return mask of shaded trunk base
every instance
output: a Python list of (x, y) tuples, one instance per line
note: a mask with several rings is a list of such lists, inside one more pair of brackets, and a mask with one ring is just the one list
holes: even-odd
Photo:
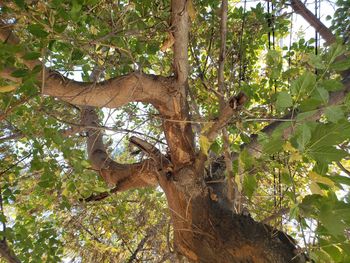
[[(195, 262), (222, 263), (220, 262), (245, 263), (297, 263), (306, 262), (306, 258), (303, 254), (299, 255), (293, 240), (288, 235), (269, 226), (255, 221), (249, 216), (235, 214), (230, 210), (223, 207), (217, 202), (210, 199), (209, 190), (203, 182), (197, 181), (185, 180), (188, 184), (183, 184), (183, 179), (181, 185), (173, 181), (169, 181), (162, 185), (167, 197), (172, 217), (174, 232), (174, 240), (177, 251), (187, 257), (190, 261)], [(192, 177), (187, 174), (188, 178)]]

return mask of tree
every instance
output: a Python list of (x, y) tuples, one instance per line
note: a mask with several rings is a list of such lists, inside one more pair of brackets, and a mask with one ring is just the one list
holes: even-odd
[[(306, 262), (311, 259), (321, 262), (348, 262), (350, 255), (348, 232), (350, 223), (348, 162), (350, 125), (348, 119), (350, 82), (349, 75), (348, 42), (340, 40), (298, 0), (290, 1), (291, 9), (305, 18), (319, 33), (329, 47), (313, 49), (312, 41), (299, 40), (288, 48), (276, 47), (275, 42), (286, 37), (290, 28), (288, 3), (267, 2), (268, 13), (261, 2), (250, 10), (227, 1), (107, 1), (88, 0), (64, 1), (15, 1), (1, 1), (1, 98), (2, 102), (1, 173), (1, 204), (2, 240), (0, 254), (9, 262), (58, 262), (62, 256), (93, 261), (166, 261), (177, 252), (193, 262)], [(135, 156), (124, 154), (129, 150), (124, 146), (113, 152), (103, 137), (107, 129), (137, 134), (128, 138)], [(299, 247), (296, 240), (285, 232), (290, 224), (296, 224), (289, 232), (300, 232), (304, 244)], [(333, 29), (346, 39), (342, 19), (334, 19)], [(133, 211), (142, 204), (149, 207), (147, 224), (144, 214)], [(169, 211), (173, 231), (163, 235), (167, 225), (165, 211)], [(336, 18), (344, 17), (346, 3), (340, 0)], [(81, 73), (82, 82), (75, 80), (68, 74), (76, 70)], [(108, 115), (116, 120), (111, 128), (110, 122), (102, 124), (102, 117)], [(133, 233), (139, 223), (143, 228), (143, 233)], [(127, 246), (133, 241), (137, 241), (132, 250)], [(165, 197), (168, 210), (160, 200)], [(83, 149), (82, 139), (86, 140), (87, 148)], [(119, 109), (111, 114), (105, 109)], [(289, 213), (289, 218), (285, 221), (282, 216)], [(169, 240), (173, 237), (174, 251)], [(89, 238), (81, 239), (82, 232)], [(128, 202), (138, 204), (129, 207)]]

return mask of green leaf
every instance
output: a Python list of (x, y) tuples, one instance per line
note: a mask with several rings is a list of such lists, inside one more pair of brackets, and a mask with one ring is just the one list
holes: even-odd
[(341, 90), (345, 87), (344, 86), (339, 80), (332, 79), (328, 79), (330, 80), (324, 80), (320, 81), (319, 85), (329, 91), (336, 91)]
[(337, 149), (335, 147), (329, 146), (322, 146), (324, 147), (314, 148), (310, 148), (308, 149), (308, 153), (312, 158), (318, 162), (322, 162), (329, 163), (333, 161), (338, 161), (347, 156), (348, 156), (348, 153), (347, 152), (343, 150)]
[(217, 141), (213, 141), (215, 142), (211, 145), (210, 150), (214, 152), (215, 154), (219, 155), (220, 153), (221, 147)]
[(35, 60), (37, 59), (42, 55), (38, 52), (29, 52), (25, 54), (22, 58), (26, 60)]
[(344, 71), (350, 68), (350, 59), (343, 59), (343, 60), (333, 63), (330, 67), (330, 69), (337, 71)]
[(302, 75), (292, 82), (291, 87), (291, 91), (293, 95), (297, 96), (297, 98), (301, 98), (299, 97), (310, 93), (314, 87), (316, 83), (316, 75), (308, 71), (306, 71)]
[(338, 106), (330, 106), (326, 108), (324, 113), (328, 120), (335, 123), (344, 118), (344, 113), (342, 109), (342, 106), (336, 105)]
[(342, 142), (348, 138), (350, 137), (350, 124), (347, 120), (342, 122), (336, 123), (332, 123), (324, 124), (320, 123), (314, 128), (312, 132), (312, 136), (309, 144), (308, 147), (317, 148), (325, 146), (331, 146), (336, 145)]
[(314, 54), (309, 54), (309, 60), (307, 61), (309, 65), (310, 65), (315, 68), (320, 69), (324, 69), (326, 66), (323, 62), (321, 57)]
[(289, 218), (292, 219), (296, 218), (298, 217), (300, 208), (299, 207), (297, 204), (295, 204), (291, 206), (289, 214)]
[(18, 69), (11, 73), (12, 76), (18, 78), (22, 78), (28, 75), (29, 73), (29, 71), (25, 69)]
[(33, 34), (35, 36), (40, 37), (38, 38), (43, 38), (47, 37), (49, 33), (45, 31), (43, 26), (40, 24), (32, 24), (28, 26), (28, 28), (29, 32)]
[(335, 43), (331, 45), (328, 53), (327, 54), (328, 62), (329, 64), (333, 63), (333, 62), (336, 58), (344, 53), (346, 49), (345, 49), (344, 45), (337, 43)]
[(274, 137), (268, 140), (263, 143), (263, 151), (267, 154), (272, 154), (277, 152), (281, 150), (282, 150), (284, 141), (283, 143), (283, 141), (282, 138), (278, 137), (274, 138)]
[(255, 175), (247, 174), (245, 174), (243, 181), (243, 186), (244, 192), (249, 199), (251, 199), (257, 187), (257, 181)]
[(336, 245), (331, 244), (331, 245), (324, 246), (322, 249), (335, 261), (333, 262), (344, 262), (346, 261), (342, 261), (343, 256), (342, 249)]
[(22, 9), (25, 9), (25, 1), (23, 0), (14, 0), (15, 4)]
[(336, 236), (340, 236), (344, 235), (345, 224), (343, 223), (341, 219), (341, 215), (340, 215), (334, 211), (332, 211), (332, 206), (327, 203), (321, 207), (320, 211), (319, 218), (321, 222), (329, 232), (331, 235)]
[(303, 121), (308, 118), (315, 114), (316, 112), (317, 114), (317, 110), (310, 110), (312, 111), (303, 112), (299, 113), (296, 118), (297, 122), (299, 122)]
[(284, 109), (293, 105), (292, 97), (291, 96), (288, 92), (284, 91), (281, 91), (277, 96), (276, 104), (277, 108)]
[(54, 24), (53, 28), (55, 32), (59, 33), (63, 33), (66, 28), (67, 28), (67, 24)]
[(84, 57), (84, 53), (78, 49), (74, 49), (71, 56), (71, 60), (79, 60), (83, 58)]
[(298, 146), (298, 149), (303, 152), (308, 142), (310, 141), (311, 137), (311, 132), (310, 127), (306, 124), (308, 123), (303, 123), (303, 124), (297, 127), (296, 134)]
[(310, 256), (313, 261), (319, 263), (333, 263), (331, 258), (330, 257), (326, 252), (321, 249), (319, 249), (310, 252)]
[(315, 91), (312, 95), (312, 98), (320, 101), (324, 104), (327, 104), (329, 99), (329, 94), (327, 90), (325, 88), (321, 87), (317, 87)]
[(253, 165), (254, 160), (250, 154), (248, 153), (247, 149), (243, 149), (245, 150), (242, 150), (239, 156), (239, 162), (244, 165), (241, 167), (245, 170), (249, 170)]
[(94, 191), (100, 193), (102, 193), (107, 191), (109, 190), (103, 187), (97, 186), (93, 188)]
[(335, 175), (328, 177), (335, 182), (341, 184), (345, 184), (350, 186), (350, 178), (345, 176), (338, 175)]

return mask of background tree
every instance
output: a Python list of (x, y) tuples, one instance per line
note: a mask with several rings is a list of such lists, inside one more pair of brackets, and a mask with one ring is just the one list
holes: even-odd
[[(65, 259), (74, 262), (159, 262), (181, 260), (204, 262), (348, 262), (350, 255), (349, 232), (350, 217), (349, 198), (349, 148), (350, 124), (348, 120), (349, 104), (349, 51), (346, 1), (339, 1), (332, 26), (335, 35), (299, 0), (276, 2), (264, 1), (251, 8), (228, 1), (109, 1), (105, 0), (43, 1), (1, 1), (0, 94), (1, 103), (0, 166), (1, 179), (0, 210), (1, 232), (0, 255), (9, 262), (59, 262)], [(302, 37), (284, 47), (276, 44), (286, 38), (293, 29), (290, 17), (298, 13), (317, 30), (327, 47), (320, 47), (318, 38), (306, 42)]]

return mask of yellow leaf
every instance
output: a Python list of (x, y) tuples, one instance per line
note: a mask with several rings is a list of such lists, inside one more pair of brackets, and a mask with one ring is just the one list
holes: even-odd
[(92, 25), (90, 28), (90, 32), (94, 35), (97, 35), (98, 31), (97, 28)]
[(161, 49), (159, 49), (163, 52), (164, 52), (168, 49), (172, 47), (175, 41), (175, 39), (172, 33), (168, 32), (167, 33), (167, 37), (163, 43)]
[(0, 92), (4, 93), (2, 92), (8, 92), (12, 91), (16, 89), (16, 86), (12, 85), (6, 85), (8, 86), (4, 86), (0, 87)]
[(312, 194), (315, 194), (324, 195), (324, 193), (321, 188), (320, 188), (316, 182), (311, 182), (310, 187), (309, 185)]
[(291, 162), (295, 161), (299, 161), (302, 160), (302, 155), (297, 151), (299, 150), (295, 149), (289, 141), (288, 141), (284, 143), (283, 146), (284, 151), (290, 152), (291, 153), (290, 156), (290, 160)]
[(330, 186), (332, 188), (336, 187), (335, 186), (335, 183), (330, 179), (326, 177), (320, 175), (313, 171), (312, 170), (309, 174), (310, 179), (314, 182), (320, 183)]
[(103, 66), (104, 65), (104, 61), (101, 59), (99, 58), (97, 59), (98, 65)]
[(208, 130), (212, 127), (212, 123), (205, 123), (202, 128), (202, 133), (206, 133), (208, 131), (210, 131)]
[(66, 197), (70, 196), (69, 195), (69, 191), (67, 187), (68, 186), (64, 187), (64, 188), (61, 194)]
[(302, 156), (297, 152), (295, 152), (291, 154), (290, 157), (290, 162), (296, 161), (300, 161), (302, 160)]
[(283, 146), (284, 151), (295, 152), (296, 150), (291, 144), (288, 140)]
[(206, 136), (202, 135), (199, 138), (199, 142), (201, 150), (205, 155), (207, 155), (210, 147), (210, 143), (208, 138)]
[(196, 11), (194, 6), (192, 0), (187, 0), (187, 11), (190, 18), (192, 22), (193, 20), (194, 22), (196, 15)]

